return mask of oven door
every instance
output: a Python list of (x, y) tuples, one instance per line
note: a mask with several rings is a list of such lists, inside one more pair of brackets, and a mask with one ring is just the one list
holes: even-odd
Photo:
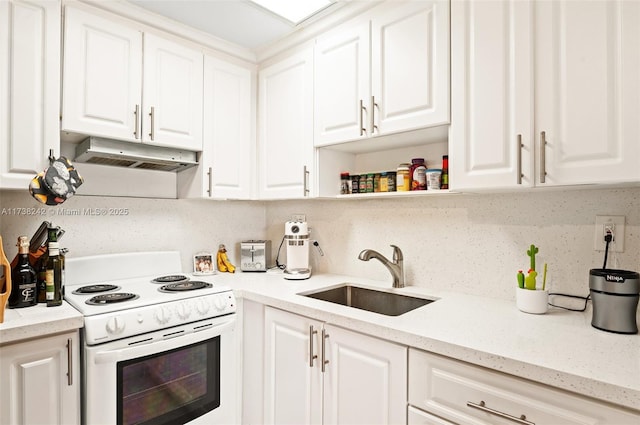
[(149, 425), (172, 424), (207, 424), (236, 423), (238, 408), (236, 388), (237, 376), (235, 322), (235, 314), (218, 318), (211, 319), (85, 348), (83, 365), (84, 381), (83, 424), (116, 424), (121, 425), (140, 424)]

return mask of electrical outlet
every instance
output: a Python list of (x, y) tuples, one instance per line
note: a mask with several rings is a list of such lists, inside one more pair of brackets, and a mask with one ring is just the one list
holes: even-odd
[(596, 216), (594, 234), (594, 250), (599, 251), (605, 251), (606, 243), (604, 239), (609, 230), (613, 235), (613, 239), (609, 245), (609, 252), (624, 252), (625, 216), (601, 216)]
[(304, 214), (292, 214), (292, 221), (299, 222), (306, 222), (306, 215)]

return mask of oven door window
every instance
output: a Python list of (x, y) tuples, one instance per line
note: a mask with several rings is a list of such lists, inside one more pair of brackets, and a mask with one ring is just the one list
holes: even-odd
[(138, 424), (151, 425), (185, 423), (202, 415), (220, 406), (220, 336), (202, 342), (139, 358), (117, 363), (117, 403), (118, 425)]

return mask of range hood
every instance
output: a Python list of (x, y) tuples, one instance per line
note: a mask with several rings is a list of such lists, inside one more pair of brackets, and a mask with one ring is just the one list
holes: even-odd
[(139, 143), (125, 142), (95, 137), (89, 137), (80, 143), (76, 148), (75, 162), (131, 168), (177, 172), (198, 165), (196, 152), (171, 148), (155, 146)]

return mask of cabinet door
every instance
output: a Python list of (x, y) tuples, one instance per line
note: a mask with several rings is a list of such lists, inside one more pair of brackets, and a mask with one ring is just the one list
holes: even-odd
[(370, 130), (375, 134), (384, 134), (449, 123), (449, 2), (444, 0), (402, 2), (399, 6), (391, 2), (375, 13), (372, 22), (372, 112), (374, 116), (371, 121), (378, 127)]
[(80, 423), (80, 393), (79, 340), (77, 331), (54, 336), (7, 345), (0, 348), (0, 404), (0, 422), (4, 424), (50, 424), (71, 425)]
[(143, 129), (143, 141), (156, 145), (202, 151), (203, 65), (203, 53), (151, 34), (144, 33), (144, 44)]
[(500, 0), (484, 1), (460, 0), (451, 3), (452, 83), (451, 87), (452, 107), (452, 118), (449, 143), (451, 187), (456, 189), (533, 186), (534, 182), (533, 167), (532, 79), (531, 14), (531, 3), (517, 0), (504, 1)]
[(369, 73), (370, 25), (367, 21), (357, 25), (350, 24), (337, 29), (317, 40), (315, 48), (314, 69), (315, 98), (314, 115), (314, 145), (319, 146), (366, 137), (368, 133), (370, 78)]
[(130, 141), (141, 141), (140, 123), (142, 83), (142, 33), (127, 26), (116, 23), (111, 20), (70, 7), (65, 7), (63, 94), (61, 130)]
[(179, 197), (250, 199), (253, 173), (253, 161), (254, 146), (252, 138), (251, 87), (251, 73), (249, 69), (234, 65), (206, 55), (204, 61), (204, 109), (203, 150), (199, 160), (200, 165), (181, 172), (177, 176)]
[(264, 424), (320, 424), (322, 420), (322, 375), (320, 371), (318, 346), (314, 343), (323, 324), (301, 316), (268, 307), (265, 310), (265, 351), (264, 370), (265, 374), (264, 401)]
[(15, 188), (26, 189), (30, 180), (48, 165), (48, 157), (50, 149), (59, 156), (59, 132), (58, 113), (60, 93), (60, 45), (59, 41), (61, 24), (60, 13), (60, 1), (26, 0), (0, 1), (0, 188)]
[(261, 199), (300, 198), (310, 196), (310, 188), (313, 183), (312, 178), (314, 153), (313, 149), (313, 49), (308, 49), (297, 53), (260, 71), (259, 76), (259, 122), (258, 137), (259, 149), (258, 160), (260, 169), (259, 180), (259, 195)]
[(335, 424), (405, 424), (407, 420), (407, 394), (406, 390), (407, 368), (407, 351), (406, 347), (329, 325), (325, 325), (327, 371), (324, 375), (324, 423)]
[(536, 137), (545, 132), (546, 145), (540, 147), (540, 183), (549, 185), (631, 181), (638, 181), (640, 177), (638, 162), (640, 158), (640, 47), (640, 3), (633, 1), (572, 1), (536, 2), (536, 40), (535, 97)]

